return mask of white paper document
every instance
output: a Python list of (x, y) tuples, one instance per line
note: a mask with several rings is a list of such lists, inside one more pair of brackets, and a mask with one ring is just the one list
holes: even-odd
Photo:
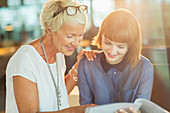
[(92, 107), (86, 108), (85, 113), (113, 113), (120, 109), (123, 109), (128, 110), (129, 107), (133, 107), (136, 110), (140, 110), (141, 112), (142, 113), (170, 113), (170, 112), (169, 112), (161, 107), (159, 106), (155, 103), (149, 100), (140, 98), (138, 99), (136, 99), (134, 103), (126, 103), (128, 102), (117, 103), (102, 105), (96, 107)]
[(90, 107), (85, 110), (85, 113), (113, 113), (122, 108), (127, 109), (130, 107), (132, 107), (136, 110), (138, 110), (142, 104), (140, 103), (115, 103), (113, 104), (108, 104), (95, 107)]

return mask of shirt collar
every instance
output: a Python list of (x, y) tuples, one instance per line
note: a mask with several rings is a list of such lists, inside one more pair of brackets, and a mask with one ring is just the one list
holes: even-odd
[(107, 63), (105, 57), (104, 53), (102, 51), (100, 59), (100, 64), (101, 62), (102, 67), (106, 73), (112, 68), (115, 68), (122, 72), (125, 67), (127, 63), (126, 64), (127, 59), (126, 55), (121, 62), (117, 64), (112, 65), (112, 64)]

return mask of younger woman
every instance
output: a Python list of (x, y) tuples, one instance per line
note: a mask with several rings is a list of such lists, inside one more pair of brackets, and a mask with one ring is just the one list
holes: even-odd
[(97, 36), (93, 40), (92, 44), (98, 46), (98, 48), (102, 49), (101, 53), (97, 54), (97, 58), (93, 62), (89, 62), (86, 57), (80, 61), (78, 68), (78, 84), (80, 92), (80, 104), (83, 105), (93, 103), (101, 105), (104, 104), (120, 102), (134, 102), (135, 99), (139, 98), (143, 98), (150, 99), (152, 90), (153, 80), (153, 67), (151, 63), (148, 59), (141, 55), (142, 44), (141, 35), (141, 31), (139, 23), (135, 16), (127, 10), (123, 9), (119, 9), (109, 14), (104, 20), (100, 28)]

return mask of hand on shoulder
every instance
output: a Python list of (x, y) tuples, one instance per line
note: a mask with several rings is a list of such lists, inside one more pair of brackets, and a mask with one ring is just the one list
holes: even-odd
[(94, 58), (98, 57), (95, 55), (99, 53), (99, 51), (95, 50), (90, 50), (82, 49), (79, 53), (77, 57), (77, 61), (79, 61), (84, 58), (85, 55), (89, 61), (94, 61)]

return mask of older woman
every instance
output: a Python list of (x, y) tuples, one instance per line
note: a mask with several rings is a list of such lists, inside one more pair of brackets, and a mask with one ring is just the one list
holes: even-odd
[(65, 64), (64, 55), (71, 55), (73, 52), (75, 47), (77, 47), (79, 43), (83, 38), (83, 35), (85, 31), (85, 27), (87, 18), (87, 6), (81, 4), (76, 1), (70, 0), (50, 0), (44, 4), (40, 17), (42, 27), (44, 35), (31, 42), (20, 47), (10, 60), (9, 60), (6, 71), (6, 84), (7, 88), (6, 103), (6, 113), (26, 113), (47, 112), (51, 112), (53, 111), (57, 113), (60, 112), (65, 113), (80, 113), (84, 112), (84, 108), (91, 105), (77, 107), (69, 108), (68, 101), (68, 95), (73, 88), (77, 82), (73, 78), (73, 73), (76, 77), (76, 71), (75, 71), (80, 60), (85, 52), (81, 51), (77, 58), (77, 62), (71, 70), (71, 71), (68, 75), (64, 76), (64, 73), (66, 68)]
[(102, 49), (102, 52), (98, 54), (96, 59), (92, 62), (89, 62), (86, 58), (82, 60), (79, 64), (78, 71), (78, 84), (80, 92), (80, 105), (88, 104), (92, 103), (101, 105), (104, 104), (122, 102), (134, 102), (135, 99), (140, 98), (150, 99), (152, 90), (153, 80), (153, 67), (150, 61), (145, 57), (141, 55), (142, 44), (141, 37), (141, 32), (139, 23), (135, 16), (129, 11), (125, 9), (118, 9), (118, 10), (111, 12), (104, 20), (99, 30), (98, 34), (93, 41), (93, 45), (97, 45), (98, 47)]

